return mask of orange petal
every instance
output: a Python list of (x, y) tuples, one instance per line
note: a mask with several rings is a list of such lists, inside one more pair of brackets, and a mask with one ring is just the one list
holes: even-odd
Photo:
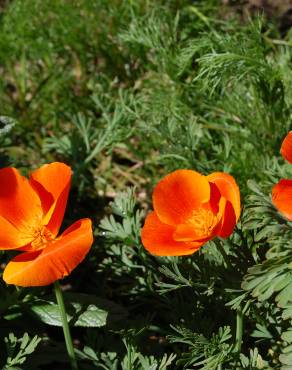
[(157, 185), (153, 194), (153, 203), (154, 209), (161, 221), (167, 224), (172, 225), (183, 224), (191, 215), (194, 210), (200, 207), (202, 203), (209, 201), (210, 197), (210, 186), (205, 176), (202, 175), (197, 172), (190, 170), (177, 170), (164, 177)]
[(193, 225), (189, 224), (179, 224), (175, 229), (173, 233), (173, 239), (176, 241), (191, 242), (195, 240), (200, 239), (200, 237), (198, 234), (196, 229)]
[(218, 188), (215, 183), (209, 182), (210, 186), (210, 207), (214, 213), (217, 213), (219, 210), (219, 205), (221, 197), (221, 194)]
[(81, 219), (68, 228), (59, 238), (49, 244), (41, 251), (22, 253), (9, 262), (4, 271), (3, 276), (4, 281), (8, 284), (12, 284), (25, 287), (34, 286), (43, 286), (48, 285), (70, 274), (73, 269), (83, 260), (89, 251), (93, 241), (91, 222), (89, 219)]
[(145, 223), (142, 229), (141, 236), (143, 245), (150, 253), (159, 256), (173, 256), (188, 255), (193, 253), (199, 249), (203, 243), (193, 243), (179, 242), (174, 240), (173, 236), (175, 229), (173, 226), (168, 225), (161, 222), (155, 212), (151, 212), (146, 218)]
[(40, 168), (32, 173), (30, 179), (30, 183), (38, 194), (42, 202), (42, 206), (43, 210), (46, 215), (42, 223), (47, 226), (55, 237), (57, 235), (63, 219), (66, 207), (70, 186), (72, 172), (70, 168), (63, 163), (57, 162), (44, 165)]
[(217, 235), (223, 238), (225, 238), (229, 237), (232, 233), (235, 227), (236, 223), (237, 222), (235, 213), (234, 208), (230, 201), (226, 201), (224, 198), (224, 211), (222, 219), (222, 225), (220, 230)]
[(23, 238), (23, 234), (10, 223), (7, 220), (0, 216), (0, 250), (2, 250), (17, 249), (22, 247), (31, 241), (31, 237), (30, 240)]
[[(19, 174), (19, 172), (14, 168), (5, 168), (0, 170), (0, 215), (17, 229), (21, 232), (26, 229), (30, 224), (35, 224), (37, 220), (42, 218), (42, 211), (40, 199), (29, 183), (27, 179)], [(5, 232), (7, 232), (6, 230), (0, 229), (0, 235)]]
[(207, 180), (213, 183), (215, 183), (219, 190), (221, 194), (226, 200), (230, 201), (234, 209), (234, 210), (236, 217), (236, 222), (239, 218), (241, 212), (240, 207), (240, 194), (238, 186), (234, 178), (230, 175), (226, 173), (220, 172), (216, 172), (206, 176)]
[(290, 131), (287, 135), (283, 141), (280, 152), (281, 152), (282, 156), (290, 163), (292, 164), (292, 131)]
[(222, 221), (220, 218), (206, 233), (202, 234), (202, 230), (198, 230), (197, 228), (190, 224), (182, 224), (177, 226), (173, 235), (174, 240), (179, 241), (190, 242), (201, 243), (205, 243), (208, 241), (213, 239), (218, 233), (222, 226)]
[(290, 221), (292, 221), (292, 180), (281, 179), (273, 188), (272, 191), (272, 201), (274, 205), (279, 211), (281, 213)]
[(222, 200), (224, 203), (224, 208), (225, 206), (226, 200), (220, 196), (221, 194), (217, 186), (213, 183), (209, 181), (210, 189), (210, 200), (208, 203), (204, 203), (198, 210), (194, 211), (190, 217), (185, 224), (178, 224), (173, 235), (173, 236), (176, 241), (185, 241), (206, 242), (212, 239), (216, 236), (222, 225), (222, 217), (224, 209), (222, 209)]
[[(177, 226), (173, 234), (173, 238), (175, 241), (182, 242), (192, 242), (201, 246), (203, 244), (212, 239), (215, 237), (216, 233), (213, 229), (207, 236), (199, 234), (196, 229), (189, 224), (182, 224)], [(218, 228), (217, 226), (216, 231)]]

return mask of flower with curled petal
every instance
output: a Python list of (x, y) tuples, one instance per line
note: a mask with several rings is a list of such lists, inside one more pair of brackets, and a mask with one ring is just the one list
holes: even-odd
[(93, 242), (91, 219), (81, 219), (73, 224), (58, 237), (58, 233), (63, 219), (69, 193), (71, 178), (71, 168), (62, 163), (55, 162), (43, 166), (32, 173), (29, 179), (21, 176), (17, 169), (9, 167), (0, 170), (0, 250), (16, 250), (21, 252), (8, 263), (3, 274), (3, 278), (6, 283), (21, 286), (41, 286), (48, 285), (68, 275), (84, 258), (88, 252)]
[(193, 170), (177, 170), (164, 177), (156, 186), (153, 195), (153, 203), (154, 211), (147, 216), (141, 235), (143, 245), (150, 253), (160, 256), (175, 256), (192, 254), (208, 241), (218, 236), (226, 239), (232, 233), (240, 215), (240, 196), (239, 189), (233, 177), (229, 174), (218, 172), (205, 176)]

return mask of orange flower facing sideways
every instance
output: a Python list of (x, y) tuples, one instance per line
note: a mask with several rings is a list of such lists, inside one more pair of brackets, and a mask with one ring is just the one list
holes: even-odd
[[(272, 201), (274, 205), (279, 211), (281, 213), (290, 221), (292, 221), (292, 180), (285, 179), (281, 179), (272, 189)], [(283, 141), (281, 148), (281, 154), (288, 162), (292, 164), (292, 131), (290, 131)]]
[(63, 219), (70, 187), (71, 177), (71, 168), (61, 162), (47, 164), (32, 173), (29, 179), (22, 177), (16, 168), (5, 168), (0, 170), (0, 250), (17, 250), (22, 252), (8, 263), (3, 274), (3, 278), (6, 283), (21, 286), (42, 286), (50, 284), (68, 275), (84, 258), (88, 252), (93, 242), (92, 228), (90, 219), (81, 219), (73, 224), (58, 237), (58, 233)]
[(143, 245), (150, 253), (160, 256), (175, 256), (192, 254), (198, 250), (203, 244), (217, 236), (227, 238), (232, 233), (240, 214), (240, 196), (239, 189), (233, 177), (229, 174), (217, 172), (206, 176), (192, 170), (177, 170), (164, 177), (157, 185), (153, 194), (153, 203), (154, 211), (147, 216), (142, 231), (141, 236)]

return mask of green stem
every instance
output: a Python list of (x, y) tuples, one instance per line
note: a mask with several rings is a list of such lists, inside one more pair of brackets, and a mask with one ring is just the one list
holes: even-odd
[(214, 238), (214, 241), (219, 251), (222, 256), (226, 266), (225, 267), (232, 269), (232, 265), (226, 252), (225, 251), (225, 250), (220, 241), (216, 238), (215, 240)]
[(234, 351), (238, 353), (242, 352), (241, 351), (242, 342), (243, 330), (243, 315), (241, 307), (240, 306), (237, 310), (236, 321), (236, 331), (235, 346)]
[(68, 356), (69, 356), (72, 370), (78, 370), (78, 365), (76, 359), (72, 340), (68, 323), (67, 318), (65, 306), (62, 291), (60, 285), (58, 281), (57, 280), (54, 284), (54, 288), (56, 297), (60, 312), (62, 323), (63, 329), (66, 345)]

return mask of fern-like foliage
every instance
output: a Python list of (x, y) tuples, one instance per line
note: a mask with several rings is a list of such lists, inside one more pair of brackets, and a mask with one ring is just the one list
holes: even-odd
[(210, 340), (199, 334), (193, 333), (188, 329), (181, 327), (172, 327), (177, 333), (168, 337), (172, 343), (182, 343), (187, 345), (188, 351), (182, 355), (182, 359), (178, 361), (178, 364), (183, 364), (185, 369), (189, 366), (201, 366), (202, 369), (207, 370), (212, 370), (223, 364), (227, 359), (232, 350), (232, 346), (228, 342), (231, 337), (231, 331), (229, 327), (224, 327), (219, 329), (218, 334), (213, 334)]
[(22, 365), (26, 360), (28, 356), (34, 352), (41, 340), (37, 335), (32, 338), (31, 339), (27, 333), (24, 334), (23, 337), (18, 339), (13, 333), (10, 333), (8, 337), (5, 338), (5, 341), (7, 353), (7, 358), (6, 363), (3, 368), (3, 370), (10, 370), (14, 369), (15, 370), (20, 369), (17, 365)]
[[(255, 235), (254, 238), (259, 245), (265, 246), (265, 258), (257, 264), (249, 268), (242, 284), (242, 288), (263, 305), (267, 302), (274, 301), (281, 310), (278, 309), (277, 316), (280, 316), (282, 320), (292, 320), (291, 312), (292, 298), (291, 293), (292, 287), (291, 280), (292, 276), (291, 271), (291, 257), (292, 259), (291, 247), (292, 227), (290, 222), (280, 215), (271, 202), (270, 197), (266, 196), (260, 188), (253, 183), (249, 184), (254, 193), (249, 198), (250, 203), (247, 208), (246, 217), (244, 221), (246, 227), (254, 231)], [(290, 353), (290, 343), (292, 343), (291, 329), (285, 330), (285, 326), (279, 329), (278, 335), (283, 339), (282, 348), (282, 353), (279, 358), (281, 362), (284, 366), (280, 369), (289, 369), (286, 366), (292, 365)], [(268, 331), (265, 335), (260, 328), (262, 338), (271, 336)]]
[[(130, 188), (124, 192), (119, 193), (111, 204), (111, 208), (113, 214), (101, 220), (100, 224), (100, 228), (103, 230), (102, 233), (106, 238), (122, 241), (128, 245), (133, 246), (139, 244), (140, 237), (141, 221), (143, 216), (143, 212), (139, 210), (135, 210), (136, 204), (134, 192), (134, 188)], [(120, 218), (119, 221), (114, 217), (114, 215)]]

